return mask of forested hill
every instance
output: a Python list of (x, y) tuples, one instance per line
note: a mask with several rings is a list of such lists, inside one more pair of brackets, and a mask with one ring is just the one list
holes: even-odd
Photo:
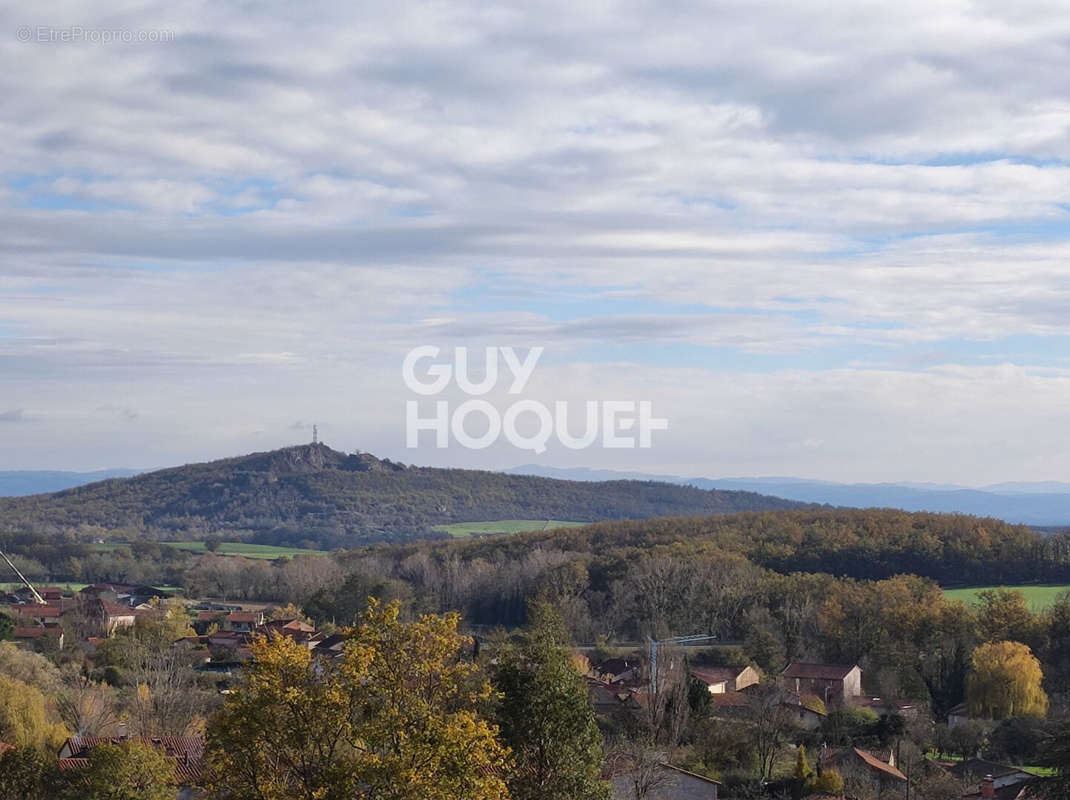
[(517, 519), (551, 519), (589, 522), (605, 520), (800, 508), (800, 503), (743, 491), (706, 490), (649, 481), (581, 482), (479, 471), (406, 466), (366, 454), (344, 454), (319, 443), (147, 473), (129, 478), (104, 481), (51, 494), (0, 499), (0, 528), (53, 533), (94, 525), (110, 530), (130, 528), (162, 536), (248, 533), (257, 541), (282, 545), (313, 541), (325, 548), (434, 536), (432, 526), (445, 523)]

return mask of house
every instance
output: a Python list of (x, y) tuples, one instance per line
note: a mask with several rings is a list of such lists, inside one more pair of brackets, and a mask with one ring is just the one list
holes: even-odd
[(228, 613), (224, 618), (223, 623), (224, 630), (242, 633), (251, 633), (258, 628), (264, 625), (265, 618), (263, 611), (240, 611)]
[[(828, 715), (822, 704), (812, 697), (801, 697), (792, 692), (780, 690), (779, 704), (791, 712), (793, 724), (801, 730), (812, 731), (820, 727)], [(748, 709), (756, 693), (760, 688), (760, 684), (752, 684), (739, 691), (712, 694), (710, 698), (713, 716), (729, 719), (738, 719), (747, 717), (752, 712)]]
[(610, 771), (607, 776), (610, 783), (612, 800), (634, 800), (637, 794), (635, 785), (637, 780), (646, 784), (648, 790), (644, 796), (646, 800), (717, 800), (720, 782), (666, 763), (651, 764), (648, 768), (635, 769), (623, 762)]
[[(175, 785), (178, 789), (177, 800), (189, 800), (197, 796), (197, 786), (201, 783), (204, 743), (201, 737), (173, 736), (147, 739), (143, 738), (137, 740), (143, 743), (149, 744), (173, 760), (175, 765)], [(58, 754), (58, 768), (62, 773), (83, 768), (88, 764), (90, 754), (93, 748), (105, 744), (119, 745), (128, 739), (124, 736), (106, 738), (74, 736), (66, 740)]]
[[(991, 776), (985, 776), (982, 780), (977, 791), (963, 794), (963, 800), (1023, 800), (1027, 795), (1027, 790), (1032, 781), (1010, 784), (1000, 787), (996, 787), (996, 780)], [(1034, 775), (1031, 780), (1036, 780)]]
[(173, 594), (158, 588), (146, 585), (134, 585), (110, 583), (100, 583), (82, 588), (80, 595), (87, 598), (93, 598), (132, 608), (147, 605), (154, 599), (162, 600), (174, 598)]
[(590, 676), (607, 683), (622, 683), (636, 681), (641, 678), (641, 665), (638, 660), (619, 658), (612, 658), (604, 661), (592, 669)]
[(130, 590), (134, 589), (133, 585), (110, 583), (99, 583), (83, 587), (80, 591), (81, 597), (101, 599), (115, 603), (122, 597), (128, 597)]
[(296, 643), (304, 645), (311, 650), (326, 637), (317, 631), (315, 627), (299, 619), (290, 619), (288, 620), (275, 620), (267, 622), (260, 628), (259, 632), (270, 636), (274, 635), (289, 638)]
[(694, 666), (689, 668), (690, 674), (705, 685), (711, 694), (723, 694), (729, 692), (736, 692), (760, 682), (760, 675), (754, 667), (748, 665), (744, 667), (704, 667)]
[(335, 633), (326, 636), (316, 641), (313, 650), (313, 654), (325, 658), (340, 658), (344, 655), (345, 645), (349, 637), (341, 633)]
[[(26, 586), (20, 586), (4, 596), (5, 602), (13, 604), (32, 604), (37, 603), (37, 598), (34, 594), (33, 590)], [(47, 602), (58, 601), (70, 596), (70, 592), (65, 592), (61, 587), (53, 587), (42, 587), (37, 589), (37, 594)]]
[(37, 652), (48, 649), (54, 651), (62, 649), (64, 642), (64, 632), (59, 626), (15, 626), (13, 633), (13, 640), (15, 645), (21, 649)]
[(793, 712), (795, 725), (803, 730), (812, 731), (821, 727), (827, 716), (827, 710), (821, 706), (824, 704), (812, 696), (801, 696), (791, 692), (787, 692), (782, 704)]
[(841, 706), (847, 704), (851, 698), (862, 695), (861, 687), (862, 671), (858, 665), (831, 665), (798, 662), (790, 664), (781, 674), (780, 681), (782, 688), (801, 696), (810, 695), (818, 697), (828, 706)]
[[(1035, 780), (1035, 776), (1019, 768), (979, 758), (973, 758), (954, 764), (946, 770), (955, 778), (965, 782), (981, 782), (978, 791), (964, 796), (971, 797), (996, 797), (1002, 800), (1014, 800), (1026, 784)], [(988, 789), (992, 790), (993, 794), (983, 794)]]
[(216, 610), (202, 610), (197, 612), (196, 616), (192, 623), (193, 629), (200, 635), (204, 635), (213, 624), (221, 628), (223, 620), (227, 612)]
[(997, 789), (1013, 783), (1020, 783), (1030, 780), (1035, 776), (1018, 768), (979, 758), (973, 758), (956, 763), (948, 768), (948, 772), (955, 777), (964, 780), (979, 780), (987, 776), (992, 777)]
[(850, 748), (839, 752), (825, 755), (822, 759), (822, 765), (834, 768), (845, 776), (852, 774), (868, 778), (878, 796), (892, 796), (902, 791), (906, 786), (908, 779), (894, 764), (894, 758), (890, 752), (887, 762), (871, 752), (855, 748)]
[(21, 624), (43, 626), (48, 627), (59, 626), (61, 617), (66, 613), (79, 607), (78, 601), (60, 599), (58, 600), (50, 601), (43, 605), (35, 603), (17, 606), (14, 610)]
[(135, 609), (99, 598), (86, 605), (86, 611), (88, 616), (97, 622), (105, 636), (109, 636), (120, 628), (132, 627), (135, 623), (138, 613)]

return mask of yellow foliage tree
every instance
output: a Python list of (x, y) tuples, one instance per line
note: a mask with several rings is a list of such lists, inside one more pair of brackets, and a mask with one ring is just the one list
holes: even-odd
[(398, 604), (383, 606), (372, 600), (340, 660), (320, 660), (285, 636), (257, 641), (245, 681), (208, 725), (208, 782), (213, 800), (287, 800), (298, 797), (322, 800), (505, 800), (508, 796), (503, 779), (507, 754), (479, 710), (491, 700), (491, 689), (476, 667), (461, 656), (470, 643), (457, 632), (458, 615), (421, 617), (417, 622), (400, 622)]
[(0, 741), (19, 746), (41, 749), (57, 749), (68, 735), (66, 728), (56, 718), (53, 711), (46, 703), (45, 697), (38, 689), (18, 680), (0, 677)]
[(975, 650), (972, 657), (972, 670), (968, 678), (967, 693), (968, 706), (971, 714), (994, 719), (1004, 719), (1014, 716), (1045, 716), (1049, 700), (1042, 687), (1043, 673), (1039, 662), (1028, 646), (1017, 642), (1002, 641), (982, 645)]

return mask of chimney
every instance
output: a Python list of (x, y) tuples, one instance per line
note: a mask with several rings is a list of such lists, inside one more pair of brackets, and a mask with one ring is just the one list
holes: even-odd
[(982, 782), (981, 787), (981, 794), (982, 798), (994, 798), (995, 794), (995, 786), (993, 777), (991, 775), (987, 775)]

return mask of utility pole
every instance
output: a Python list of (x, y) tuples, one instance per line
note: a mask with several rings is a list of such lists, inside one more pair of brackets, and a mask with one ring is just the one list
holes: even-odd
[(44, 605), (48, 604), (44, 599), (18, 569), (6, 554), (0, 551), (0, 556), (15, 573), (21, 581), (30, 591), (37, 604)]

